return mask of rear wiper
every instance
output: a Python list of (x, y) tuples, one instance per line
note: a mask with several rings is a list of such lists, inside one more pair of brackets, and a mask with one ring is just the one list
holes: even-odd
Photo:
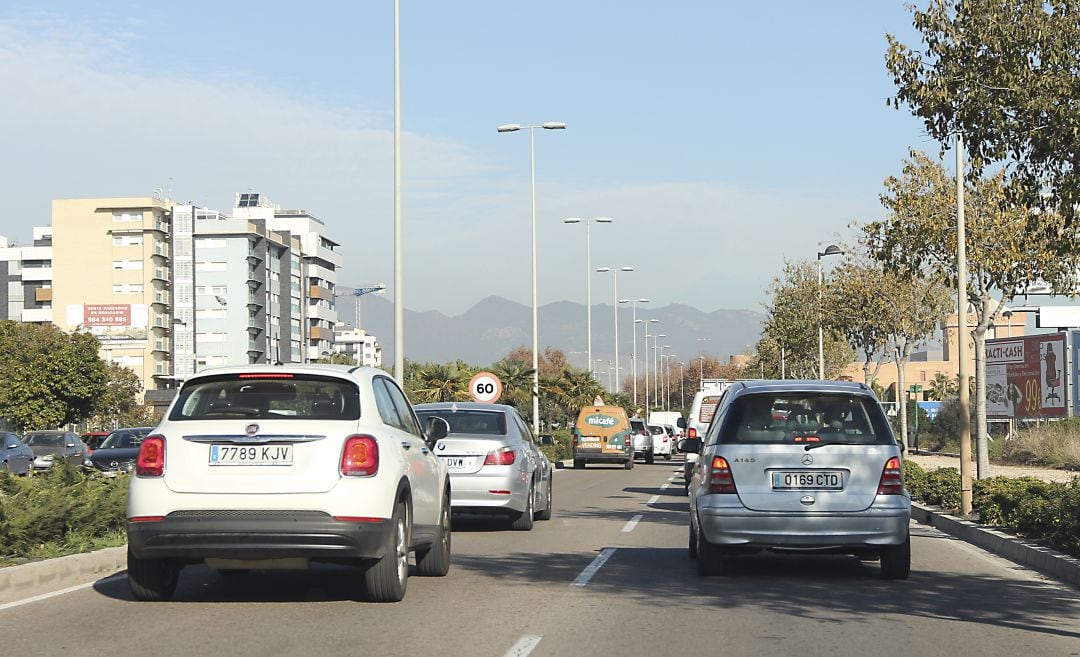
[(808, 443), (804, 448), (805, 451), (809, 451), (813, 449), (830, 445), (863, 445), (867, 443), (853, 442), (827, 441), (820, 441), (822, 442)]

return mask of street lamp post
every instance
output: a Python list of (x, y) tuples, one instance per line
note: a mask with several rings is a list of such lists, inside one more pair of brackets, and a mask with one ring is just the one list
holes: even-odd
[(612, 392), (618, 395), (620, 385), (619, 368), (618, 322), (618, 310), (619, 302), (617, 281), (619, 272), (630, 272), (634, 271), (633, 267), (624, 266), (617, 268), (602, 267), (595, 270), (599, 273), (605, 273), (609, 271), (613, 273), (613, 287), (614, 295), (613, 299), (614, 315), (614, 354), (615, 382)]
[[(657, 356), (660, 349), (658, 340), (668, 336), (665, 334), (652, 335), (653, 339), (652, 355), (653, 361), (653, 367), (654, 401), (660, 402), (661, 389), (660, 360)], [(662, 411), (662, 404), (657, 404)]]
[(587, 265), (586, 288), (587, 296), (586, 300), (587, 314), (587, 352), (588, 364), (586, 369), (591, 372), (593, 367), (592, 358), (591, 308), (591, 275), (592, 271), (591, 262), (591, 245), (590, 226), (592, 222), (601, 223), (612, 223), (612, 219), (608, 217), (599, 217), (590, 219), (572, 218), (568, 218), (563, 221), (568, 224), (584, 223), (586, 227), (586, 245)]
[(499, 133), (518, 131), (524, 129), (530, 130), (530, 176), (531, 198), (531, 239), (532, 335), (532, 409), (533, 415), (532, 422), (534, 433), (539, 434), (539, 412), (538, 345), (537, 267), (536, 222), (535, 154), (535, 129), (560, 130), (566, 128), (566, 124), (561, 122), (547, 122), (540, 125), (524, 126), (517, 124), (507, 124), (496, 127)]
[(664, 393), (664, 411), (670, 410), (670, 364), (671, 354), (664, 355), (664, 349), (671, 349), (672, 345), (661, 345), (661, 365), (662, 363), (661, 377)]
[(819, 379), (825, 379), (824, 368), (823, 335), (822, 318), (822, 289), (823, 281), (822, 258), (833, 255), (842, 255), (845, 253), (837, 246), (833, 244), (826, 247), (823, 251), (817, 252), (818, 288), (818, 307), (817, 312), (818, 318), (818, 341)]
[(679, 376), (680, 398), (680, 409), (685, 409), (685, 383), (684, 368), (686, 364), (684, 361), (679, 361)]
[(638, 401), (637, 370), (636, 343), (636, 324), (640, 321), (636, 317), (636, 307), (637, 303), (647, 303), (650, 299), (638, 299), (634, 300), (618, 300), (619, 303), (632, 303), (632, 352), (631, 356), (632, 362), (633, 392), (634, 404), (636, 408)]
[(644, 402), (646, 416), (646, 420), (648, 414), (650, 398), (649, 373), (649, 346), (648, 342), (650, 337), (648, 324), (653, 323), (657, 323), (661, 320), (653, 318), (648, 320), (640, 320), (645, 324), (644, 345), (645, 346), (643, 363), (644, 367), (645, 397)]
[(703, 389), (703, 366), (704, 356), (699, 356), (699, 387)]

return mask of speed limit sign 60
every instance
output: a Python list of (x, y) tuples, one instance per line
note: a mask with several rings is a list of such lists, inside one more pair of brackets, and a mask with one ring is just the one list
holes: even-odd
[(495, 403), (501, 396), (503, 388), (501, 381), (496, 375), (490, 372), (480, 372), (473, 376), (469, 383), (469, 393), (476, 402)]

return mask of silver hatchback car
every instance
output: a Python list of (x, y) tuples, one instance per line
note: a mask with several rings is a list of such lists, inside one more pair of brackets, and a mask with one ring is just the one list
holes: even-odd
[(443, 419), (449, 426), (448, 434), (434, 445), (434, 453), (447, 465), (451, 483), (451, 506), (453, 511), (508, 514), (514, 530), (532, 530), (534, 520), (549, 520), (552, 513), (552, 465), (536, 444), (531, 430), (515, 409), (509, 405), (466, 402), (417, 404), (414, 408), (417, 415), (425, 425), (437, 418)]
[(731, 557), (765, 549), (780, 552), (853, 554), (866, 559), (880, 559), (882, 575), (890, 579), (906, 579), (910, 570), (910, 497), (903, 484), (902, 451), (874, 393), (864, 385), (842, 381), (741, 381), (727, 391), (703, 442), (687, 438), (682, 447), (701, 453), (692, 475), (690, 491), (689, 558), (697, 560), (700, 575), (722, 574), (734, 566)]

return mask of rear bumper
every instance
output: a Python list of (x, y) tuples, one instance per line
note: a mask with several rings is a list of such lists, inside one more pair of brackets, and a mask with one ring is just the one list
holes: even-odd
[(626, 452), (610, 453), (605, 453), (598, 451), (587, 451), (575, 450), (572, 457), (576, 461), (582, 461), (586, 463), (616, 463), (623, 464), (631, 460), (632, 456)]
[[(727, 546), (804, 550), (871, 551), (901, 544), (908, 540), (910, 519), (910, 502), (908, 498), (897, 496), (879, 496), (874, 505), (860, 512), (761, 512), (749, 511), (736, 502), (736, 506), (699, 506), (696, 516), (706, 540), (714, 545)], [(727, 495), (709, 495), (702, 498), (735, 498)]]
[(382, 557), (393, 528), (390, 519), (375, 519), (363, 522), (339, 520), (320, 512), (297, 511), (287, 512), (213, 511), (209, 512), (176, 512), (157, 522), (127, 522), (128, 548), (137, 558), (164, 558), (197, 561), (210, 558), (253, 560), (262, 559), (303, 558), (323, 560), (377, 559)]
[(480, 473), (465, 475), (451, 475), (451, 506), (453, 511), (510, 511), (521, 512), (525, 510), (528, 502), (529, 486), (520, 472), (516, 469), (511, 472), (494, 476)]

